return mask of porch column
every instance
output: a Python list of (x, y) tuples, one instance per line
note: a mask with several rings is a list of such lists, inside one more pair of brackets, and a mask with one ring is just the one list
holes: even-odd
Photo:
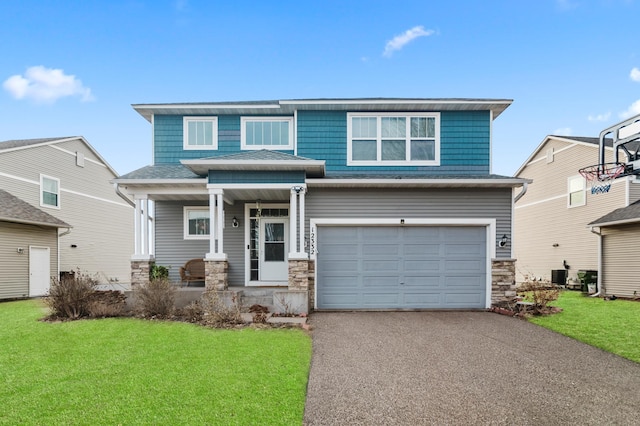
[(209, 227), (210, 231), (209, 244), (209, 251), (205, 257), (206, 259), (217, 260), (227, 260), (226, 254), (224, 253), (223, 238), (224, 217), (223, 204), (223, 190), (219, 188), (209, 188), (209, 214), (210, 223)]
[(150, 233), (149, 220), (150, 222), (149, 209), (149, 201), (146, 194), (144, 195), (138, 195), (134, 197), (135, 204), (134, 221), (135, 225), (134, 234), (134, 253), (131, 259), (138, 260), (148, 260), (153, 258), (150, 252), (150, 243), (149, 239)]
[(289, 219), (290, 227), (289, 236), (290, 240), (289, 245), (289, 253), (297, 253), (297, 221), (297, 187), (292, 187), (290, 191), (290, 210)]
[(304, 240), (305, 236), (305, 194), (306, 190), (303, 186), (299, 193), (299, 246), (298, 253), (302, 254), (306, 256)]

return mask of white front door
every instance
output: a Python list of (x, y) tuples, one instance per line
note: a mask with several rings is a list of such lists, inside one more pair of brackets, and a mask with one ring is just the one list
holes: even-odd
[(46, 295), (49, 289), (50, 281), (50, 251), (49, 247), (39, 247), (29, 246), (29, 295), (30, 297)]
[(288, 282), (288, 262), (287, 258), (288, 248), (288, 219), (284, 218), (275, 217), (273, 218), (262, 218), (260, 221), (260, 234), (261, 238), (260, 245), (259, 270), (259, 281), (266, 281), (284, 283)]

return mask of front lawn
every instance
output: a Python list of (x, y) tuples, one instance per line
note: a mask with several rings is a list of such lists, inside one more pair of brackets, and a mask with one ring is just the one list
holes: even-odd
[(562, 312), (548, 316), (534, 317), (529, 320), (534, 323), (594, 346), (640, 363), (640, 302), (623, 300), (606, 300), (584, 296), (581, 292), (569, 291), (563, 291), (557, 301), (551, 304), (563, 308)]
[(23, 301), (0, 303), (0, 424), (245, 424), (284, 425), (302, 423), (306, 389), (311, 353), (311, 339), (305, 332), (295, 329), (267, 329), (217, 330), (184, 323), (147, 321), (129, 318), (91, 320), (57, 323), (38, 322), (46, 312), (43, 304), (36, 300)]

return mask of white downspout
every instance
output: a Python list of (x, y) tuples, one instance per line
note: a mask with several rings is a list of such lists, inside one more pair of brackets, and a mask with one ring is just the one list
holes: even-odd
[(590, 231), (598, 236), (597, 264), (597, 272), (598, 270), (597, 279), (597, 292), (590, 297), (597, 297), (604, 293), (602, 290), (602, 235), (600, 229), (596, 231), (596, 227), (590, 227)]
[(523, 185), (522, 191), (514, 197), (514, 204), (521, 198), (526, 194), (528, 187), (528, 182), (524, 182)]

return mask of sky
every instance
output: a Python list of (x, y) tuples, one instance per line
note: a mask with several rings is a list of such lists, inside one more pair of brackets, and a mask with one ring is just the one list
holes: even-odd
[(511, 176), (548, 134), (597, 137), (600, 131), (624, 119), (640, 113), (640, 46), (637, 29), (640, 16), (640, 0), (380, 1), (324, 0), (320, 1), (116, 0), (105, 1), (51, 0), (7, 0), (0, 3), (0, 140), (71, 136), (83, 136), (120, 175), (151, 164), (151, 125), (130, 106), (134, 104), (328, 98), (475, 98), (512, 99), (514, 103), (493, 122), (493, 173)]

